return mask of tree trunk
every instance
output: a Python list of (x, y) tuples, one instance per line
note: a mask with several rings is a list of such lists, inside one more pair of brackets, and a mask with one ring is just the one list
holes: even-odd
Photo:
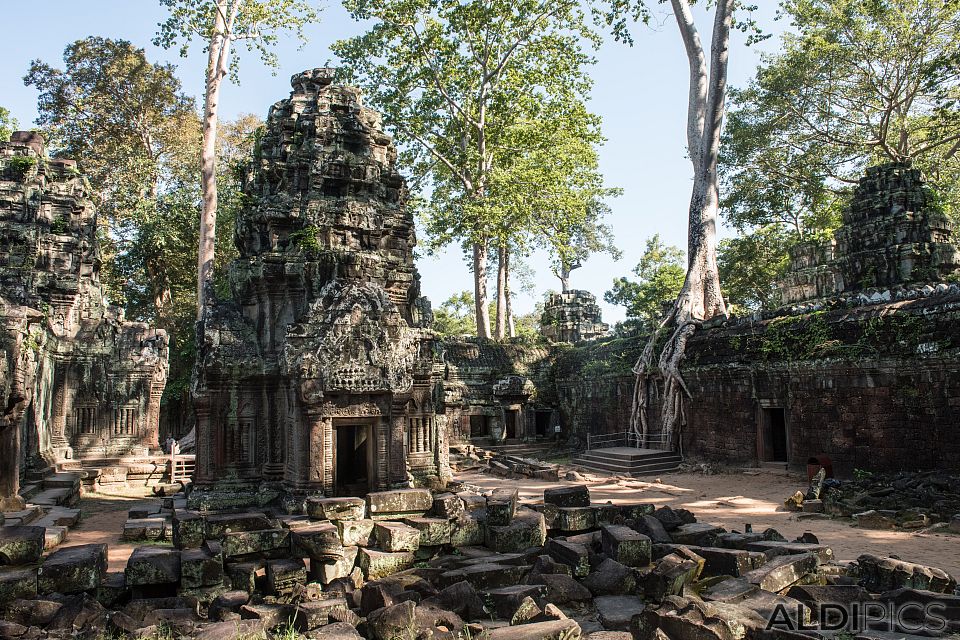
[(512, 305), (510, 283), (510, 259), (509, 252), (505, 253), (504, 278), (504, 295), (507, 324), (507, 335), (510, 339), (516, 337), (516, 331), (513, 312), (512, 314)]
[(219, 9), (216, 13), (214, 28), (209, 47), (202, 132), (201, 165), (201, 183), (202, 205), (198, 254), (198, 319), (202, 318), (203, 312), (208, 302), (207, 293), (212, 284), (215, 253), (215, 239), (217, 208), (216, 146), (219, 100), (222, 83), (227, 71), (230, 52), (229, 28), (232, 24), (237, 8), (235, 2), (229, 19), (225, 19), (229, 3), (225, 0), (218, 0)]
[(489, 247), (487, 238), (473, 245), (473, 262), (475, 305), (475, 315), (478, 338), (490, 339), (490, 326), (487, 285), (487, 262)]
[(563, 264), (560, 269), (559, 277), (561, 281), (561, 292), (565, 293), (570, 290), (570, 278), (571, 270), (567, 264)]
[(509, 249), (506, 245), (499, 247), (498, 253), (497, 298), (495, 336), (496, 340), (504, 340), (507, 335), (507, 317), (508, 313), (507, 290), (507, 273), (509, 257)]
[[(671, 0), (690, 64), (690, 84), (687, 131), (689, 153), (694, 172), (694, 181), (688, 212), (688, 269), (682, 289), (671, 311), (653, 332), (634, 368), (636, 379), (630, 427), (643, 447), (649, 445), (651, 435), (647, 412), (659, 384), (652, 378), (656, 375), (663, 379), (663, 393), (660, 400), (659, 443), (666, 448), (678, 447), (680, 433), (686, 421), (685, 399), (689, 394), (680, 372), (687, 342), (704, 320), (727, 313), (720, 286), (716, 254), (716, 232), (719, 202), (717, 167), (726, 90), (730, 27), (734, 0), (720, 0), (717, 6), (713, 32), (709, 83), (704, 54), (687, 0)], [(659, 355), (658, 364), (654, 367), (655, 347), (659, 332), (666, 327), (672, 327), (674, 331)]]

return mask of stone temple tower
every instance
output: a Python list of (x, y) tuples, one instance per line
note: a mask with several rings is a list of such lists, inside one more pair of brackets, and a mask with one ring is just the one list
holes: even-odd
[(317, 69), (294, 75), (292, 96), (273, 105), (254, 155), (245, 190), (246, 205), (237, 218), (235, 240), (241, 256), (230, 266), (231, 299), (214, 302), (203, 317), (195, 406), (197, 421), (197, 502), (226, 506), (250, 501), (252, 495), (221, 490), (228, 486), (259, 487), (261, 501), (281, 492), (288, 495), (352, 495), (442, 476), (448, 467), (444, 424), (434, 405), (440, 378), (434, 375), (433, 339), (427, 329), (432, 317), (428, 302), (420, 296), (418, 275), (413, 263), (414, 221), (405, 204), (407, 189), (396, 167), (396, 151), (378, 113), (362, 105), (359, 89), (333, 84), (333, 69)]

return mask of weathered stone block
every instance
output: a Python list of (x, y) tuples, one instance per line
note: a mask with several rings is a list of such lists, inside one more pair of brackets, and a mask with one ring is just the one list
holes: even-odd
[(96, 590), (102, 582), (107, 567), (107, 544), (88, 544), (57, 549), (44, 562), (38, 571), (38, 590), (40, 594), (57, 593), (70, 594)]
[(595, 596), (602, 595), (617, 595), (633, 593), (637, 585), (636, 576), (634, 570), (610, 558), (605, 559), (584, 578), (582, 582)]
[(168, 525), (168, 521), (161, 517), (153, 517), (155, 518), (133, 519), (129, 519), (125, 522), (122, 535), (122, 538), (127, 541), (146, 541), (144, 540), (157, 541), (162, 540), (166, 537)]
[(723, 528), (705, 523), (692, 523), (681, 525), (670, 532), (671, 539), (677, 544), (692, 545), (708, 547), (716, 546), (719, 534), (723, 533)]
[(941, 569), (889, 558), (884, 558), (869, 554), (865, 554), (858, 557), (859, 579), (861, 585), (872, 591), (879, 592), (905, 588), (922, 590), (940, 593), (951, 593), (957, 588), (957, 580)]
[(644, 594), (649, 598), (655, 601), (661, 601), (667, 596), (681, 594), (684, 586), (697, 580), (701, 573), (705, 562), (703, 558), (683, 547), (674, 552), (660, 559), (652, 570), (645, 576), (643, 587)]
[(786, 555), (812, 553), (817, 556), (820, 562), (824, 564), (832, 562), (834, 558), (833, 550), (829, 546), (818, 544), (797, 543), (773, 541), (759, 541), (746, 544), (746, 550), (757, 552), (761, 552), (769, 558), (773, 558), (780, 555)]
[(487, 522), (488, 526), (504, 526), (509, 525), (516, 512), (518, 496), (518, 489), (514, 488), (499, 488), (493, 490), (486, 498)]
[(378, 546), (386, 551), (391, 552), (415, 551), (419, 548), (420, 540), (420, 534), (419, 530), (399, 522), (385, 522), (376, 522), (374, 533)]
[(252, 560), (254, 561), (232, 562), (225, 563), (225, 571), (234, 590), (241, 590), (251, 593), (256, 589), (256, 581), (258, 577), (265, 576), (265, 562), (261, 560)]
[(464, 515), (465, 509), (463, 502), (460, 497), (452, 493), (445, 493), (434, 496), (430, 515), (434, 517), (450, 520), (456, 519)]
[(347, 602), (344, 598), (338, 597), (333, 597), (328, 599), (309, 601), (302, 601), (298, 605), (300, 615), (298, 618), (298, 628), (302, 631), (312, 631), (322, 627), (330, 622), (330, 614), (333, 609), (338, 608), (348, 608)]
[(606, 525), (601, 528), (601, 543), (603, 551), (607, 556), (626, 566), (633, 567), (641, 567), (649, 565), (651, 561), (652, 542), (649, 537), (627, 527), (619, 525)]
[(742, 575), (746, 580), (767, 591), (778, 592), (797, 583), (806, 575), (816, 570), (819, 561), (816, 555), (809, 553), (778, 556), (761, 567)]
[(726, 579), (719, 583), (710, 586), (702, 592), (703, 598), (707, 600), (729, 603), (736, 603), (745, 599), (758, 590), (758, 586), (742, 578)]
[(299, 558), (293, 559), (279, 559), (266, 561), (266, 577), (267, 587), (270, 593), (279, 594), (292, 592), (296, 586), (306, 584), (307, 570), (303, 560)]
[(591, 503), (589, 490), (587, 486), (583, 485), (569, 485), (571, 486), (552, 487), (545, 489), (543, 493), (543, 500), (545, 504), (551, 504), (561, 507), (589, 507)]
[(44, 527), (28, 526), (0, 526), (0, 565), (24, 565), (38, 562), (44, 550), (45, 532)]
[(240, 532), (251, 532), (272, 529), (275, 525), (261, 512), (244, 512), (240, 513), (215, 514), (206, 517), (206, 538), (220, 540), (228, 534)]
[(671, 543), (672, 539), (659, 520), (651, 515), (644, 515), (642, 514), (632, 521), (634, 529), (650, 538), (653, 543)]
[(181, 552), (181, 586), (186, 589), (194, 589), (221, 585), (224, 580), (223, 560), (220, 554), (211, 553), (209, 549), (189, 549)]
[(375, 580), (412, 567), (416, 560), (413, 552), (387, 552), (364, 548), (360, 548), (358, 552), (357, 563), (367, 580)]
[(511, 565), (492, 563), (487, 563), (468, 566), (457, 570), (444, 573), (441, 577), (441, 582), (445, 584), (452, 584), (459, 581), (466, 580), (478, 590), (483, 590), (520, 584), (531, 567), (523, 565)]
[(299, 527), (291, 531), (290, 537), (294, 555), (320, 561), (333, 560), (342, 557), (343, 548), (338, 527), (331, 523), (322, 523), (303, 527)]
[(225, 534), (222, 539), (223, 553), (227, 557), (272, 551), (276, 549), (289, 548), (290, 542), (288, 529), (267, 529), (256, 531), (243, 531)]
[(354, 546), (365, 547), (375, 545), (375, 539), (373, 534), (375, 521), (370, 519), (361, 519), (359, 520), (338, 520), (336, 523), (343, 546)]
[(485, 538), (485, 527), (477, 516), (468, 512), (466, 515), (452, 522), (451, 541), (451, 545), (455, 547), (464, 547), (484, 544)]
[(448, 519), (442, 518), (413, 517), (415, 518), (405, 518), (404, 523), (420, 532), (419, 545), (431, 547), (450, 544), (453, 526)]
[(604, 628), (609, 630), (628, 631), (633, 617), (643, 612), (645, 605), (638, 597), (629, 595), (609, 595), (597, 597), (594, 601), (600, 622)]
[(249, 592), (242, 590), (232, 590), (223, 593), (216, 597), (210, 605), (208, 609), (208, 615), (211, 620), (225, 620), (224, 614), (231, 613), (239, 613), (240, 608), (248, 603), (250, 599)]
[(141, 586), (175, 584), (179, 582), (181, 574), (181, 554), (179, 550), (156, 547), (137, 547), (128, 560), (125, 572), (126, 576), (126, 581), (129, 586)]
[(338, 558), (334, 560), (328, 559), (324, 561), (311, 561), (310, 570), (310, 578), (325, 585), (338, 578), (348, 578), (356, 565), (359, 547), (343, 547), (342, 555)]
[(545, 585), (535, 584), (528, 585), (517, 585), (488, 589), (483, 592), (485, 598), (490, 602), (495, 613), (501, 618), (508, 619), (520, 606), (525, 599), (530, 598), (539, 603), (545, 602), (546, 590)]
[(549, 539), (544, 548), (545, 552), (558, 562), (565, 564), (571, 567), (573, 575), (577, 577), (584, 577), (589, 574), (590, 569), (589, 556), (589, 552), (586, 546), (559, 539)]
[(425, 489), (402, 489), (397, 490), (369, 493), (367, 497), (367, 503), (371, 519), (384, 519), (401, 514), (413, 516), (423, 515), (432, 507), (433, 501), (431, 493)]
[(530, 509), (522, 509), (516, 515), (510, 524), (503, 526), (488, 526), (486, 530), (486, 546), (500, 553), (517, 553), (533, 547), (540, 547), (545, 543), (547, 533), (543, 515)]
[(33, 567), (0, 567), (0, 604), (8, 603), (18, 598), (35, 598), (38, 593), (38, 578), (37, 569)]
[(415, 603), (408, 601), (379, 609), (369, 615), (367, 621), (372, 640), (416, 640), (418, 629), (415, 617)]
[(572, 619), (555, 620), (490, 629), (480, 636), (485, 640), (579, 640), (582, 636), (582, 631), (578, 623)]
[(205, 523), (199, 512), (183, 509), (176, 509), (173, 514), (172, 527), (173, 545), (180, 549), (187, 549), (198, 548), (202, 545), (205, 538)]
[(570, 532), (586, 531), (592, 529), (596, 526), (596, 520), (594, 508), (589, 507), (564, 507), (558, 508), (557, 514), (553, 525), (555, 529)]
[(366, 513), (366, 503), (363, 498), (349, 497), (338, 498), (307, 498), (306, 503), (306, 512), (312, 518), (334, 521), (351, 520), (360, 520), (364, 518)]

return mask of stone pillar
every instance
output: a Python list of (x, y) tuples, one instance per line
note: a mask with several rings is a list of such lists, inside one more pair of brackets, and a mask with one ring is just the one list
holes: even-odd
[(213, 436), (211, 420), (210, 399), (208, 395), (194, 397), (196, 455), (195, 478), (198, 484), (211, 483), (214, 479), (213, 449), (212, 445)]
[(405, 440), (407, 417), (403, 411), (395, 411), (391, 418), (389, 436), (389, 483), (392, 485), (407, 484), (407, 469)]
[(20, 451), (20, 428), (19, 421), (14, 422), (4, 418), (0, 423), (0, 458), (3, 462), (0, 466), (0, 512), (21, 510), (25, 507), (24, 502), (19, 495)]

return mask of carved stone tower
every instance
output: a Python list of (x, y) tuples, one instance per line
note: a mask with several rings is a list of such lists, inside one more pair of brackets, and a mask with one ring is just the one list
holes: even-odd
[(377, 112), (362, 106), (359, 89), (333, 85), (333, 69), (316, 69), (293, 76), (291, 96), (272, 106), (245, 187), (246, 205), (236, 220), (236, 243), (241, 255), (230, 267), (231, 298), (211, 305), (204, 318), (195, 405), (197, 417), (197, 485), (201, 488), (224, 482), (281, 489), (288, 494), (355, 494), (442, 475), (447, 454), (443, 425), (435, 410), (432, 338), (426, 329), (432, 318), (428, 302), (421, 297), (412, 255), (415, 242), (413, 216), (405, 207), (406, 187), (396, 168), (396, 152)]
[(132, 454), (143, 455), (158, 448), (159, 405), (167, 374), (167, 334), (143, 323), (125, 322), (121, 309), (107, 305), (99, 278), (100, 262), (95, 209), (89, 198), (89, 187), (73, 160), (47, 158), (39, 134), (15, 131), (10, 142), (0, 143), (0, 395), (0, 510), (9, 510), (22, 504), (17, 494), (19, 479), (26, 467), (42, 467), (70, 458), (113, 458)]

